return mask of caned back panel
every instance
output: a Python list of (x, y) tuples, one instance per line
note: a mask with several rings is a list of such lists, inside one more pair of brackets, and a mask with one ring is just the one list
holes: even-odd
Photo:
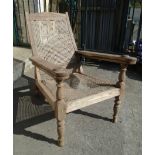
[(71, 28), (68, 15), (67, 13), (65, 14), (49, 12), (50, 13), (42, 13), (26, 14), (27, 23), (28, 27), (31, 44), (33, 52), (33, 54), (38, 56), (43, 59), (54, 64), (59, 64), (57, 65), (65, 64), (69, 64), (70, 62), (75, 60), (74, 58), (74, 54), (77, 49), (74, 38)]

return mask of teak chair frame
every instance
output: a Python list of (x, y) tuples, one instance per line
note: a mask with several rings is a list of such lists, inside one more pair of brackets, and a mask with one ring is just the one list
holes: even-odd
[[(113, 122), (117, 122), (118, 110), (121, 103), (121, 98), (123, 97), (125, 86), (125, 77), (128, 64), (135, 64), (137, 59), (126, 55), (121, 55), (101, 53), (89, 51), (81, 51), (77, 49), (73, 35), (70, 25), (68, 14), (64, 14), (49, 12), (51, 13), (44, 13), (26, 14), (26, 18), (29, 32), (30, 39), (33, 52), (33, 56), (30, 59), (35, 67), (35, 79), (36, 85), (39, 90), (44, 96), (55, 112), (55, 114), (57, 121), (58, 142), (59, 146), (64, 146), (64, 130), (65, 118), (66, 114), (72, 111), (91, 105), (111, 98), (115, 97), (115, 102), (113, 110), (114, 111), (113, 116)], [(83, 56), (87, 58), (94, 59), (100, 61), (106, 61), (110, 62), (119, 63), (121, 67), (117, 83), (112, 89), (95, 94), (91, 95), (78, 99), (72, 101), (68, 103), (65, 102), (64, 97), (64, 81), (69, 78), (70, 78), (71, 74), (75, 73), (82, 74), (84, 73), (80, 61), (80, 56)], [(73, 67), (72, 73), (68, 73), (66, 68), (62, 67), (65, 65), (63, 63), (58, 65), (48, 61), (39, 56), (38, 57), (34, 35), (32, 28), (32, 21), (40, 21), (61, 20), (61, 18), (66, 20), (65, 21), (68, 25), (68, 30), (72, 43), (74, 50), (71, 54), (76, 57), (76, 62)], [(56, 92), (56, 98), (54, 98), (50, 90), (43, 84), (42, 78), (40, 74), (40, 70), (44, 70), (45, 73), (52, 77), (56, 82), (57, 91)]]

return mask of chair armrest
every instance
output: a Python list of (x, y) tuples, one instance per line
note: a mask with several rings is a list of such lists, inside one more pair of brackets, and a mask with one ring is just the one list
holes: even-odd
[(76, 51), (76, 53), (77, 53), (88, 58), (92, 59), (96, 59), (102, 61), (102, 60), (105, 61), (113, 62), (123, 64), (136, 64), (137, 60), (136, 58), (128, 56), (129, 55), (122, 55), (112, 54), (102, 53), (90, 51)]
[(34, 65), (41, 69), (42, 69), (52, 76), (52, 77), (57, 78), (61, 78), (65, 79), (69, 77), (69, 75), (66, 70), (62, 65), (55, 65), (48, 62), (43, 59), (40, 58), (36, 56), (31, 57), (30, 59)]

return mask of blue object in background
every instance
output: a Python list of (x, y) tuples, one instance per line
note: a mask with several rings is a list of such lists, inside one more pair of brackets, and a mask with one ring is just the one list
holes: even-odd
[(142, 63), (142, 39), (140, 39), (140, 40), (136, 42), (136, 49), (137, 57), (137, 61), (138, 63)]

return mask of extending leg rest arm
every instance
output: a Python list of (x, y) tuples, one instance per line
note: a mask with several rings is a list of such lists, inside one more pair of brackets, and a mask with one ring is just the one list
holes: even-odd
[(91, 59), (95, 59), (101, 61), (106, 61), (118, 63), (123, 64), (136, 64), (137, 59), (133, 57), (131, 57), (127, 55), (122, 55), (112, 54), (102, 53), (90, 51), (77, 51), (75, 52), (83, 56)]
[(107, 61), (111, 62), (118, 63), (121, 65), (120, 73), (119, 74), (118, 81), (116, 85), (119, 89), (120, 87), (120, 95), (115, 97), (115, 103), (113, 109), (114, 113), (113, 114), (113, 121), (114, 123), (117, 122), (118, 112), (118, 110), (120, 106), (122, 97), (124, 96), (125, 88), (125, 81), (127, 66), (131, 64), (136, 64), (137, 60), (136, 58), (128, 56), (129, 55), (121, 55), (113, 54), (101, 53), (90, 51), (76, 51), (76, 53), (88, 58), (97, 60), (102, 61)]

